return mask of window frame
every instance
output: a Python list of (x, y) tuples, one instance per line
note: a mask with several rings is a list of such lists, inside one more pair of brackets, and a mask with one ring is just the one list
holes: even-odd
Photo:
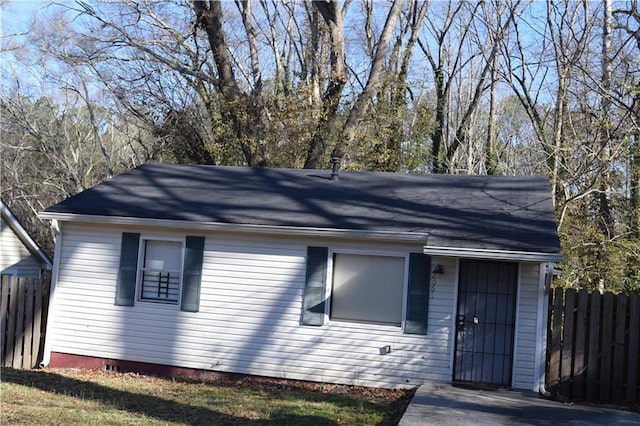
[[(186, 245), (186, 237), (175, 237), (156, 235), (142, 235), (141, 233), (140, 238), (137, 267), (136, 280), (136, 302), (174, 306), (180, 308), (182, 301), (182, 297), (184, 273), (184, 261)], [(168, 300), (143, 298), (143, 274), (144, 270), (146, 243), (149, 241), (156, 241), (176, 243), (180, 243), (179, 275), (180, 275), (177, 292), (178, 292), (176, 301)]]
[[(408, 283), (409, 277), (409, 254), (407, 251), (389, 250), (364, 250), (344, 248), (329, 248), (328, 253), (326, 282), (325, 284), (326, 290), (325, 323), (356, 324), (391, 327), (404, 331), (407, 312)], [(332, 310), (334, 283), (334, 260), (336, 254), (357, 255), (361, 256), (376, 257), (376, 256), (401, 258), (403, 262), (402, 295), (401, 317), (399, 324), (395, 324), (383, 322), (367, 321), (362, 321), (332, 318), (331, 314)]]

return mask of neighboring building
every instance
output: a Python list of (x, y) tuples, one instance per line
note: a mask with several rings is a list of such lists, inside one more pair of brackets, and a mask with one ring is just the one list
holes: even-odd
[(505, 177), (344, 172), (338, 177), (322, 170), (282, 169), (146, 164), (98, 185), (45, 210), (40, 217), (57, 222), (58, 230), (44, 365), (63, 367), (84, 366), (175, 372), (179, 368), (384, 387), (416, 386), (427, 380), (477, 382), (538, 391), (544, 383), (547, 294), (547, 272), (561, 257), (548, 179), (541, 177)]
[(40, 277), (43, 270), (51, 270), (52, 266), (52, 261), (30, 236), (5, 203), (0, 201), (1, 220), (0, 221), (0, 274), (5, 275), (13, 275), (27, 277)]

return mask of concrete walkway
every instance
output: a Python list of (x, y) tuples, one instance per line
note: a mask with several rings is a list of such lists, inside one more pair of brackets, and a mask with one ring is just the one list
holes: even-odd
[(426, 425), (594, 425), (640, 425), (640, 414), (613, 408), (609, 406), (587, 405), (571, 405), (543, 399), (533, 392), (498, 390), (484, 390), (466, 389), (443, 383), (428, 383), (419, 387), (406, 412), (400, 422), (399, 426)]

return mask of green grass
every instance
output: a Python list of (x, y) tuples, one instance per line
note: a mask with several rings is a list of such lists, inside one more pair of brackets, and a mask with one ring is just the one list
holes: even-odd
[(405, 410), (413, 394), (410, 390), (387, 390), (269, 379), (250, 378), (200, 381), (184, 379), (171, 379), (127, 373), (112, 373), (88, 370), (18, 370), (2, 368), (0, 378), (0, 424), (66, 425), (105, 424), (116, 425), (191, 424), (222, 424), (227, 425), (260, 424), (294, 425), (298, 424), (321, 425), (342, 425), (397, 424)]

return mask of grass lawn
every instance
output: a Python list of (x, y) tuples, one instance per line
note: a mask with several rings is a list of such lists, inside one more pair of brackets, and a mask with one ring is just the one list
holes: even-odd
[(171, 379), (128, 373), (112, 373), (88, 370), (18, 370), (3, 368), (0, 373), (0, 424), (68, 425), (79, 424), (141, 425), (154, 424), (267, 424), (290, 425), (301, 424), (320, 425), (397, 424), (413, 395), (413, 390), (387, 390), (271, 379), (251, 378), (216, 380)]

